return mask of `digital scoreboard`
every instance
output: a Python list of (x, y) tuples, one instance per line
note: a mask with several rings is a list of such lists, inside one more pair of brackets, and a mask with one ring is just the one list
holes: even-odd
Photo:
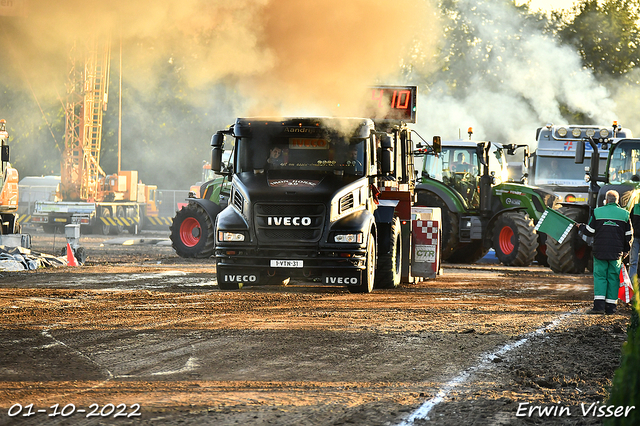
[(369, 103), (368, 108), (370, 115), (374, 120), (397, 121), (403, 121), (407, 123), (416, 123), (416, 117), (417, 91), (417, 86), (374, 86), (370, 88), (370, 93), (368, 99)]

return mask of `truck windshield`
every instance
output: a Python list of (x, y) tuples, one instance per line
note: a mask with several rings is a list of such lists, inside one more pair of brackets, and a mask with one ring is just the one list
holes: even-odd
[(238, 159), (236, 169), (238, 173), (276, 170), (287, 171), (306, 171), (327, 172), (350, 175), (363, 176), (365, 168), (365, 139), (353, 139), (335, 134), (326, 134), (316, 137), (284, 135), (280, 132), (271, 135), (261, 134), (259, 136), (245, 137), (237, 139)]
[(640, 142), (622, 141), (615, 145), (612, 152), (608, 171), (609, 181), (612, 183), (619, 183), (627, 181), (640, 181)]
[[(578, 186), (586, 184), (584, 179), (585, 175), (585, 168), (584, 164), (575, 164), (575, 157), (539, 156), (536, 160), (534, 183), (536, 185), (557, 185)], [(600, 163), (600, 171), (603, 172), (606, 166), (606, 159), (601, 158)]]

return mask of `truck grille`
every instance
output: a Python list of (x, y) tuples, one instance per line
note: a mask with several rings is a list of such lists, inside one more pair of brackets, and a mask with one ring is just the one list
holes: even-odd
[(317, 242), (321, 238), (325, 213), (325, 207), (321, 204), (302, 204), (289, 205), (260, 203), (255, 205), (255, 225), (258, 241), (263, 244), (269, 244), (285, 242)]

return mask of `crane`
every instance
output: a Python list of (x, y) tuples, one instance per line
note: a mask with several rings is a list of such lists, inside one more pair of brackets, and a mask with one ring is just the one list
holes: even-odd
[(71, 66), (67, 82), (67, 97), (65, 105), (65, 128), (64, 147), (61, 157), (61, 179), (59, 195), (61, 201), (48, 202), (44, 201), (37, 203), (31, 222), (41, 224), (46, 231), (55, 232), (56, 228), (69, 224), (78, 224), (102, 234), (119, 234), (125, 229), (134, 234), (145, 225), (146, 219), (158, 217), (159, 210), (156, 200), (157, 186), (139, 183), (138, 172), (133, 170), (125, 171), (118, 170), (115, 174), (107, 175), (100, 165), (100, 155), (103, 131), (103, 117), (108, 105), (111, 52), (109, 41), (95, 37), (86, 42), (86, 46), (73, 45), (70, 55)]

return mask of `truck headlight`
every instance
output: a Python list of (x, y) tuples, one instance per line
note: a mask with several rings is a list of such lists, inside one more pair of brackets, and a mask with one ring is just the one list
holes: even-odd
[(245, 234), (241, 232), (219, 231), (218, 232), (218, 241), (223, 242), (241, 242), (245, 241)]
[(339, 243), (362, 243), (363, 239), (363, 236), (361, 232), (356, 232), (358, 233), (338, 233), (334, 235), (334, 242)]
[(608, 129), (601, 129), (599, 133), (601, 138), (607, 138), (609, 136), (609, 132)]

